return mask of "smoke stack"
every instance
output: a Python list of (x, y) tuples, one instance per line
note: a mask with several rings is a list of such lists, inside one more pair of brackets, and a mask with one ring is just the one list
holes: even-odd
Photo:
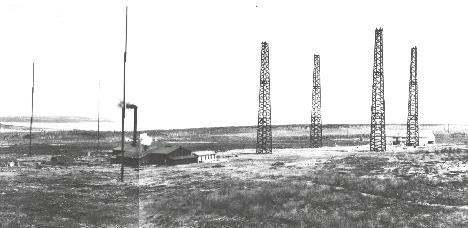
[[(133, 137), (133, 141), (132, 145), (135, 146), (137, 145), (137, 108), (138, 110), (137, 106), (135, 106), (133, 107), (134, 113), (134, 124)], [(128, 109), (128, 106), (127, 107)]]
[[(133, 138), (132, 145), (135, 146), (137, 145), (137, 112), (138, 107), (135, 105), (130, 103), (126, 103), (125, 106), (126, 109), (133, 109), (134, 111), (134, 123)], [(120, 102), (118, 106), (121, 107), (123, 106), (123, 102)]]

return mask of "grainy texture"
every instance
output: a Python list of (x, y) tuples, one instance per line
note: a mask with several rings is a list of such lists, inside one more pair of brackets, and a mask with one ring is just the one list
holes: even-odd
[(360, 227), (382, 226), (399, 227), (403, 226), (416, 227), (464, 227), (468, 225), (467, 165), (466, 160), (468, 153), (463, 150), (424, 152), (414, 151), (409, 153), (401, 151), (381, 153), (375, 155), (358, 151), (340, 152), (334, 149), (318, 151), (305, 149), (275, 150), (273, 155), (255, 156), (253, 150), (242, 150), (225, 153), (224, 156), (232, 156), (221, 167), (210, 164), (190, 165), (167, 168), (148, 167), (140, 172), (140, 219), (142, 224), (164, 227), (283, 227)]
[[(118, 182), (119, 166), (109, 164), (108, 151), (118, 144), (118, 133), (106, 132), (102, 134), (102, 153), (96, 153), (95, 132), (77, 131), (35, 133), (35, 140), (42, 144), (33, 144), (34, 155), (30, 157), (24, 155), (28, 150), (27, 133), (2, 133), (0, 160), (0, 223), (6, 227), (238, 227), (376, 227), (464, 227), (468, 226), (468, 154), (463, 143), (467, 140), (466, 131), (460, 126), (453, 126), (450, 134), (444, 132), (442, 126), (422, 126), (435, 129), (437, 146), (406, 149), (399, 147), (389, 147), (385, 153), (370, 153), (365, 141), (360, 141), (359, 136), (369, 129), (364, 126), (324, 125), (325, 137), (339, 145), (353, 145), (328, 147), (317, 149), (301, 148), (307, 146), (309, 130), (306, 126), (273, 126), (276, 147), (271, 155), (255, 155), (255, 127), (246, 127), (153, 131), (148, 133), (162, 141), (170, 141), (202, 149), (218, 148), (218, 163), (207, 163), (172, 166), (147, 166), (139, 170), (126, 167), (125, 183)], [(59, 165), (51, 162), (52, 156), (65, 156), (64, 163)], [(10, 161), (20, 162), (20, 167), (6, 167)], [(202, 144), (203, 139), (211, 141), (208, 145)]]

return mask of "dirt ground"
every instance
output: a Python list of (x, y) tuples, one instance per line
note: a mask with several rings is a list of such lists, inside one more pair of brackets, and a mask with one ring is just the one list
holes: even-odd
[(468, 227), (468, 166), (467, 162), (468, 154), (466, 150), (436, 148), (410, 151), (399, 149), (390, 150), (384, 153), (368, 153), (367, 147), (306, 149), (276, 149), (272, 155), (256, 155), (253, 150), (233, 150), (222, 154), (220, 163), (212, 164), (184, 165), (167, 168), (153, 167), (144, 168), (140, 173), (140, 224), (147, 227), (343, 227)]
[[(118, 182), (118, 165), (103, 163), (96, 154), (90, 158), (78, 157), (72, 165), (53, 166), (47, 163), (52, 155), (41, 155), (22, 159), (23, 167), (2, 167), (0, 173), (0, 222), (5, 227), (251, 227), (418, 227), (468, 227), (468, 153), (466, 149), (449, 148), (415, 149), (411, 150), (391, 149), (384, 153), (369, 153), (366, 147), (328, 147), (317, 149), (276, 149), (273, 154), (257, 155), (253, 149), (237, 149), (218, 154), (218, 162), (182, 165), (166, 167), (148, 166), (138, 170), (126, 168), (126, 182)], [(43, 166), (28, 165), (39, 163)]]
[(138, 200), (139, 192), (137, 172), (130, 170), (127, 179), (124, 183), (117, 181), (117, 173), (119, 168), (115, 166), (99, 167), (72, 166), (68, 167), (47, 167), (35, 169), (29, 168), (4, 168), (0, 173), (0, 222), (3, 227), (92, 227), (96, 226), (109, 227), (133, 227), (138, 226)]
[[(146, 166), (139, 169), (125, 167), (125, 182), (119, 182), (119, 165), (110, 164), (108, 153), (118, 139), (112, 132), (102, 141), (100, 153), (96, 151), (94, 133), (85, 132), (46, 133), (35, 141), (33, 156), (28, 156), (27, 138), (21, 135), (0, 143), (0, 227), (468, 227), (468, 150), (461, 142), (468, 140), (466, 134), (436, 136), (446, 142), (458, 142), (459, 146), (452, 143), (420, 148), (389, 147), (387, 151), (382, 153), (368, 152), (368, 145), (360, 146), (361, 140), (353, 146), (330, 146), (316, 149), (302, 148), (283, 148), (299, 140), (306, 146), (307, 138), (288, 137), (285, 132), (281, 139), (289, 142), (274, 149), (273, 154), (257, 155), (252, 147), (252, 139), (242, 146), (243, 138), (236, 139), (232, 136), (212, 138), (213, 144), (219, 144), (218, 162), (169, 166)], [(184, 135), (173, 133), (182, 140), (194, 143), (204, 139), (195, 131)], [(52, 164), (51, 157), (60, 155), (70, 157), (70, 161), (63, 164)], [(178, 139), (169, 131), (159, 133), (163, 140)], [(16, 162), (14, 168), (7, 165), (12, 161)], [(357, 133), (348, 138), (359, 138)], [(345, 140), (337, 145), (347, 144)]]

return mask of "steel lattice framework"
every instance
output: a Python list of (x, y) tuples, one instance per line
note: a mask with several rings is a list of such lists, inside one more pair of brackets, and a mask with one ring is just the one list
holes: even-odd
[(313, 77), (312, 100), (311, 122), (310, 133), (310, 143), (311, 147), (315, 148), (322, 147), (322, 129), (321, 106), (321, 94), (320, 71), (320, 55), (314, 55), (314, 66)]
[(410, 78), (409, 83), (409, 89), (408, 108), (407, 127), (406, 146), (419, 146), (419, 136), (418, 113), (418, 94), (417, 71), (417, 47), (413, 47), (411, 50)]
[(272, 153), (272, 142), (271, 119), (271, 112), (270, 89), (270, 84), (269, 61), (269, 46), (267, 42), (262, 42), (261, 53), (260, 85), (259, 96), (258, 124), (257, 129), (257, 136), (256, 153), (259, 154)]
[(371, 114), (371, 123), (370, 146), (370, 151), (385, 151), (386, 149), (385, 117), (385, 110), (384, 87), (384, 80), (383, 57), (383, 29), (381, 28), (375, 30), (374, 62), (373, 71), (372, 97)]

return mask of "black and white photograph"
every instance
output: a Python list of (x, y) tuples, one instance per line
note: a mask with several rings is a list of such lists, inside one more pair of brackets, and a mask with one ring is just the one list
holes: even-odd
[(0, 197), (0, 228), (49, 227), (273, 228), (432, 227), (449, 228), (468, 227), (468, 39), (468, 2), (460, 0), (327, 0), (0, 0)]

